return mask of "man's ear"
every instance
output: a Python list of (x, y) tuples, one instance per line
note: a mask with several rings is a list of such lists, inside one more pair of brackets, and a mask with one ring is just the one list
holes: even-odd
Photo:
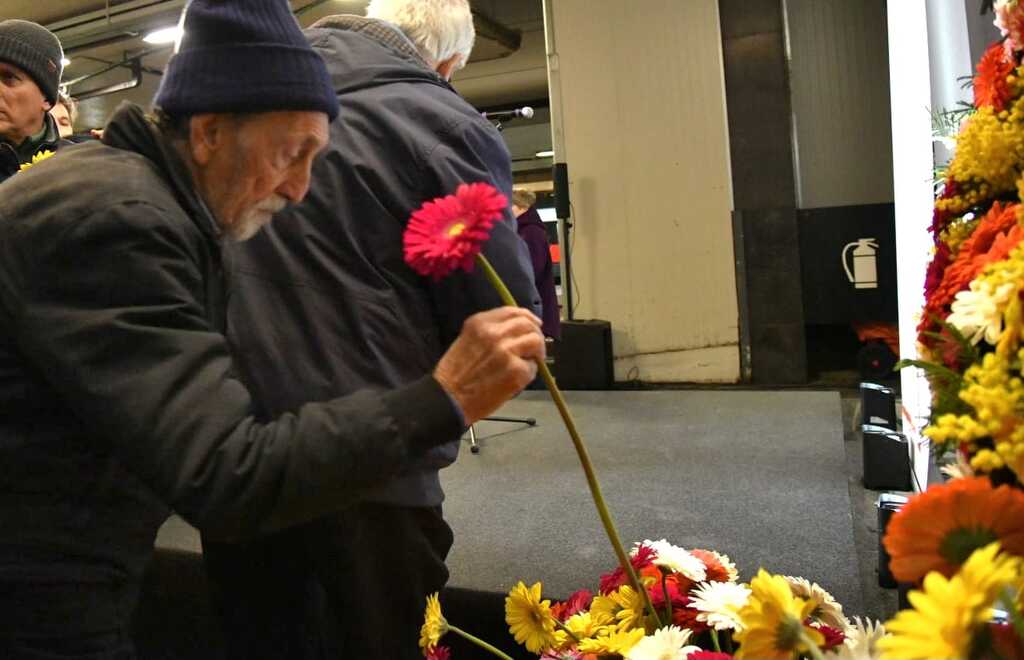
[(226, 138), (225, 115), (213, 113), (205, 113), (192, 116), (189, 121), (189, 148), (193, 159), (197, 165), (206, 165), (212, 158), (214, 153), (222, 147)]
[(43, 102), (43, 106), (44, 112), (48, 112), (55, 106), (48, 100), (44, 99)]
[(437, 73), (443, 77), (446, 81), (450, 81), (455, 72), (461, 68), (462, 64), (462, 56), (458, 53), (439, 63), (436, 68)]

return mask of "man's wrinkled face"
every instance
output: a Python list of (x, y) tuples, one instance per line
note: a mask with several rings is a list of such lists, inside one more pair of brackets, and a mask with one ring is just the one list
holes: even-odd
[(73, 129), (72, 120), (68, 108), (61, 102), (59, 102), (49, 111), (55, 120), (61, 137), (66, 138), (73, 134)]
[(214, 144), (197, 162), (197, 181), (204, 198), (225, 234), (232, 240), (243, 241), (252, 237), (278, 212), (289, 204), (301, 202), (308, 191), (312, 164), (317, 154), (326, 146), (328, 138), (328, 120), (325, 114), (317, 112), (285, 111), (240, 115), (217, 115), (219, 133)]
[(24, 140), (42, 130), (44, 114), (51, 108), (50, 104), (32, 78), (20, 68), (9, 63), (0, 61), (0, 139), (16, 146), (21, 144)]

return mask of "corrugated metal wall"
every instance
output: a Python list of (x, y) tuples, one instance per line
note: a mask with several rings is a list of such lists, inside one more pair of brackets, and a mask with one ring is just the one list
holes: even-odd
[(561, 96), (565, 148), (559, 159), (568, 163), (575, 227), (573, 260), (578, 292), (577, 318), (601, 318), (613, 323), (617, 378), (656, 381), (734, 381), (739, 377), (737, 307), (731, 223), (732, 196), (717, 0), (648, 0), (624, 3), (617, 0), (549, 0), (561, 87), (550, 92)]
[[(785, 0), (790, 45), (792, 98), (797, 160), (798, 204), (802, 209), (893, 202), (893, 196), (886, 14), (885, 0)], [(921, 107), (922, 118), (927, 121), (927, 108)]]

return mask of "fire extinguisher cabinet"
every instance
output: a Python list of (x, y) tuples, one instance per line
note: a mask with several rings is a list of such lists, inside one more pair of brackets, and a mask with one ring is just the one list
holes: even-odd
[(799, 210), (798, 217), (801, 269), (805, 324), (842, 324), (864, 321), (896, 322), (897, 318), (897, 295), (894, 208), (891, 203), (856, 206)]

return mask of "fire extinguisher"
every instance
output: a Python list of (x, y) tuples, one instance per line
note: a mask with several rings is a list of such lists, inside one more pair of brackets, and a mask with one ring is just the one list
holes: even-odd
[[(877, 259), (876, 254), (878, 246), (875, 238), (862, 238), (845, 246), (842, 252), (841, 260), (848, 279), (857, 289), (877, 288)], [(846, 256), (852, 247), (852, 271)]]

